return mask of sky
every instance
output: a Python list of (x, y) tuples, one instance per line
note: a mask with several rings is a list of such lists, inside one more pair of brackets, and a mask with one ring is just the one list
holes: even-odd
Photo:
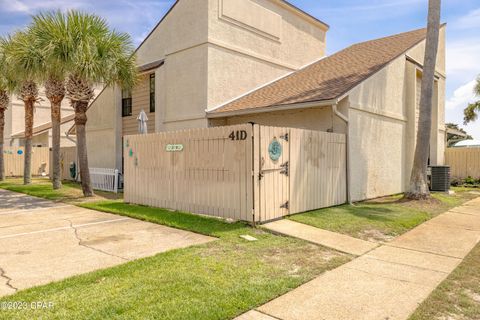
[[(426, 26), (428, 0), (371, 0), (367, 1), (349, 0), (290, 0), (291, 3), (330, 25), (330, 30), (327, 35), (327, 50), (329, 55), (352, 44), (419, 28)], [(446, 121), (457, 123), (466, 129), (469, 134), (480, 140), (480, 120), (468, 126), (463, 126), (463, 110), (469, 102), (475, 101), (473, 90), (476, 78), (480, 73), (480, 0), (442, 0), (442, 21), (447, 23), (447, 82)], [(174, 3), (175, 0), (0, 0), (0, 35), (5, 35), (23, 27), (29, 23), (31, 15), (41, 11), (60, 9), (77, 9), (98, 14), (106, 18), (112, 27), (118, 30), (130, 33), (135, 44), (139, 44)]]

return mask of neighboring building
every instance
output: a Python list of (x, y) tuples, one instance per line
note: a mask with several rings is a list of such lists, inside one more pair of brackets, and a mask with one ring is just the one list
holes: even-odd
[(457, 148), (480, 148), (480, 141), (476, 140), (464, 140), (459, 142), (458, 142), (452, 147)]
[[(414, 154), (426, 29), (418, 30), (354, 45), (329, 57), (325, 57), (327, 25), (282, 0), (179, 0), (159, 23), (137, 50), (138, 62), (142, 77), (141, 84), (130, 93), (115, 87), (105, 89), (92, 104), (88, 112), (87, 134), (90, 166), (122, 169), (122, 137), (137, 132), (137, 117), (141, 110), (146, 111), (149, 119), (149, 132), (155, 132), (253, 122), (265, 125), (293, 127), (343, 133), (348, 135), (349, 173), (350, 200), (354, 201), (402, 192), (408, 184)], [(445, 27), (442, 26), (435, 84), (430, 163), (443, 165), (445, 132), (444, 116), (445, 94)]]
[[(25, 117), (24, 103), (15, 96), (17, 95), (11, 95), (11, 101), (5, 115), (5, 146), (24, 146)], [(52, 147), (51, 112), (50, 101), (44, 96), (43, 87), (40, 91), (40, 101), (35, 104), (33, 136), (33, 145), (39, 147)], [(61, 142), (62, 146), (72, 146), (75, 144), (66, 137), (66, 133), (70, 128), (72, 124), (74, 110), (66, 99), (62, 102), (61, 113), (62, 111)]]

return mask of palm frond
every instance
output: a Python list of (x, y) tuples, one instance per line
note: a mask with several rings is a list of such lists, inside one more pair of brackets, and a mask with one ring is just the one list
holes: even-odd
[(99, 83), (110, 84), (117, 83), (123, 86), (130, 87), (136, 83), (137, 73), (134, 49), (130, 36), (110, 29), (106, 20), (96, 15), (73, 10), (66, 13), (59, 11), (42, 13), (35, 16), (32, 23), (29, 27), (29, 32), (35, 40), (35, 46), (44, 54), (45, 64), (45, 74), (58, 78), (72, 75), (76, 80), (83, 79), (83, 83)]
[(476, 121), (478, 118), (478, 114), (480, 111), (480, 101), (477, 101), (477, 102), (469, 104), (468, 106), (464, 111), (464, 124), (467, 125), (468, 123)]

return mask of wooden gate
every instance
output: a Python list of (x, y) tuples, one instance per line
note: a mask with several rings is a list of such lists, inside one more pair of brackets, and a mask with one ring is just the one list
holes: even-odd
[(124, 196), (126, 202), (178, 210), (237, 220), (261, 223), (297, 213), (346, 203), (346, 135), (290, 128), (280, 128), (246, 124), (244, 125), (197, 129), (144, 135), (128, 136), (124, 138), (125, 147)]
[(258, 177), (260, 182), (259, 195), (259, 203), (258, 214), (262, 221), (274, 220), (285, 216), (289, 214), (290, 185), (289, 173), (290, 159), (290, 145), (289, 141), (290, 133), (290, 128), (269, 127), (261, 126), (259, 130), (259, 136), (255, 138), (259, 140), (260, 163), (259, 165), (260, 171)]
[(256, 133), (255, 139), (258, 143), (259, 150), (258, 179), (257, 188), (255, 192), (256, 202), (256, 217), (258, 222), (265, 222), (281, 218), (289, 215), (342, 204), (347, 201), (346, 169), (346, 138), (344, 134), (339, 134), (293, 128), (271, 127), (260, 126)]

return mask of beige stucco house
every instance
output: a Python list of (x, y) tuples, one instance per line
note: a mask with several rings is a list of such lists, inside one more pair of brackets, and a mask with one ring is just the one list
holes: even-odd
[[(122, 136), (137, 133), (137, 117), (141, 110), (147, 112), (149, 132), (156, 132), (254, 122), (263, 125), (284, 126), (342, 133), (348, 136), (348, 179), (350, 200), (355, 201), (405, 191), (413, 160), (426, 31), (422, 29), (354, 45), (331, 56), (325, 56), (327, 25), (283, 0), (178, 0), (137, 50), (139, 68), (142, 74), (141, 83), (130, 93), (115, 87), (105, 88), (92, 104), (88, 112), (87, 134), (90, 166), (122, 169)], [(436, 77), (430, 160), (432, 164), (444, 164), (445, 26), (442, 26)]]

